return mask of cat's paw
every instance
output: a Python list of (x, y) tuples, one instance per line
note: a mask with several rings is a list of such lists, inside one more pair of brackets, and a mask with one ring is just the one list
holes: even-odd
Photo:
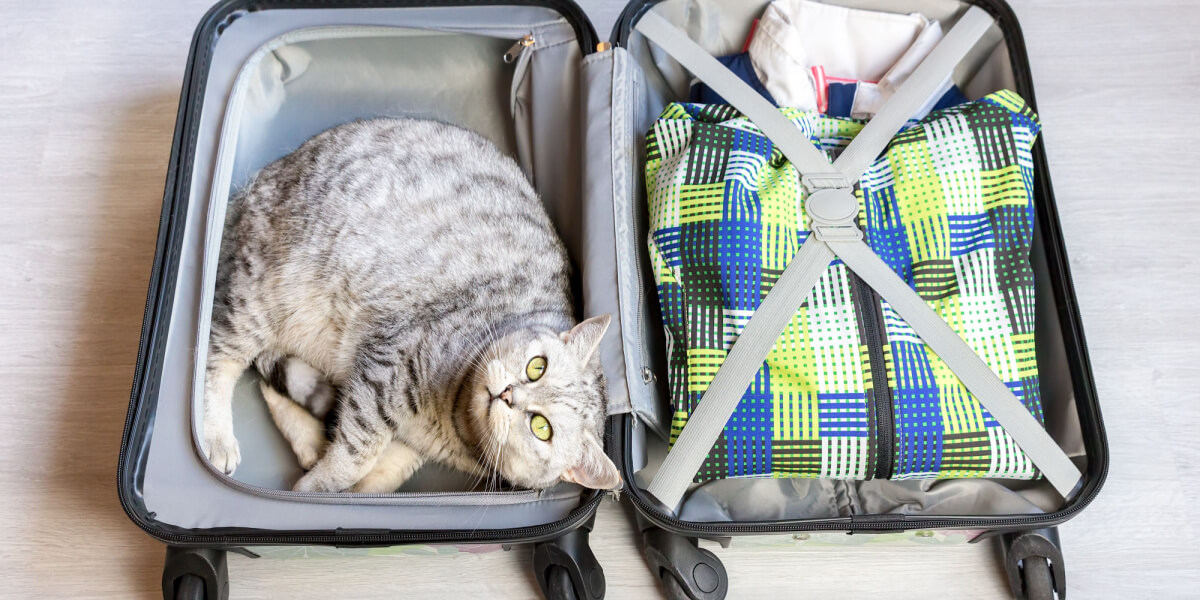
[(302, 469), (306, 471), (310, 471), (320, 458), (327, 443), (323, 433), (319, 431), (306, 437), (310, 439), (298, 439), (293, 443), (292, 448)]
[(340, 490), (330, 488), (325, 478), (321, 477), (310, 471), (298, 480), (293, 487), (293, 491), (298, 492), (336, 492)]
[(213, 466), (227, 475), (232, 475), (240, 463), (240, 449), (236, 438), (231, 431), (224, 431), (219, 428), (215, 428), (206, 432), (205, 441), (206, 457)]
[(393, 474), (389, 473), (383, 474), (378, 474), (373, 471), (349, 489), (354, 493), (362, 493), (385, 494), (395, 492), (399, 486)]

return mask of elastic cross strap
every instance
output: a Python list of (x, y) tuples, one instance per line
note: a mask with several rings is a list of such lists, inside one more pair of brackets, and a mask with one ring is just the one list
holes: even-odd
[[(768, 136), (771, 140), (802, 174), (817, 174), (832, 175), (836, 179), (827, 187), (846, 187), (859, 176), (846, 177), (833, 170), (826, 156), (819, 150), (773, 105), (695, 43), (682, 31), (651, 10), (647, 12), (638, 20), (635, 29), (662, 49), (695, 76), (724, 97), (728, 103), (737, 108), (764, 131), (789, 131), (788, 135), (778, 137)], [(723, 96), (727, 90), (732, 96)]]
[(887, 301), (891, 307), (941, 359), (988, 411), (1064, 498), (1070, 498), (1082, 479), (1082, 475), (1069, 458), (1023, 404), (972, 348), (863, 242), (843, 242), (831, 241), (826, 244), (861, 279)]
[(971, 8), (833, 163), (777, 109), (666, 20), (650, 10), (634, 27), (751, 120), (797, 168), (810, 195), (806, 207), (812, 221), (812, 232), (744, 328), (671, 449), (647, 491), (669, 509), (675, 508), (786, 324), (805, 301), (834, 254), (887, 301), (948, 366), (1064, 497), (1069, 497), (1083, 478), (1077, 468), (985, 362), (866, 245), (854, 222), (858, 203), (848, 210), (851, 185), (887, 145), (893, 135), (936, 90), (945, 77), (989, 28), (993, 20), (981, 8)]

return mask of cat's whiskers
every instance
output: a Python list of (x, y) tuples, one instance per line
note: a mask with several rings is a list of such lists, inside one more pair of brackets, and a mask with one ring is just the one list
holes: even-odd
[(488, 422), (488, 430), (480, 438), (475, 445), (481, 449), (480, 468), (477, 473), (472, 479), (470, 487), (472, 489), (479, 485), (484, 485), (485, 493), (493, 471), (494, 456), (498, 451), (496, 444), (497, 437), (492, 429), (491, 424)]

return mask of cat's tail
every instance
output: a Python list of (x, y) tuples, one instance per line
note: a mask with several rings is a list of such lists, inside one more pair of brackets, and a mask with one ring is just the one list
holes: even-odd
[(255, 367), (263, 379), (271, 388), (305, 408), (316, 417), (329, 423), (331, 417), (336, 419), (335, 401), (336, 397), (334, 388), (320, 371), (296, 357), (264, 354), (255, 359)]

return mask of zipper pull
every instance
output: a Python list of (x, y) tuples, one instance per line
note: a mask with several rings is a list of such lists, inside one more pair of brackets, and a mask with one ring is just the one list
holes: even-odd
[(527, 47), (531, 46), (535, 43), (535, 39), (532, 34), (528, 34), (519, 40), (504, 54), (503, 59), (506, 64), (510, 64), (516, 61), (518, 57), (522, 54)]

